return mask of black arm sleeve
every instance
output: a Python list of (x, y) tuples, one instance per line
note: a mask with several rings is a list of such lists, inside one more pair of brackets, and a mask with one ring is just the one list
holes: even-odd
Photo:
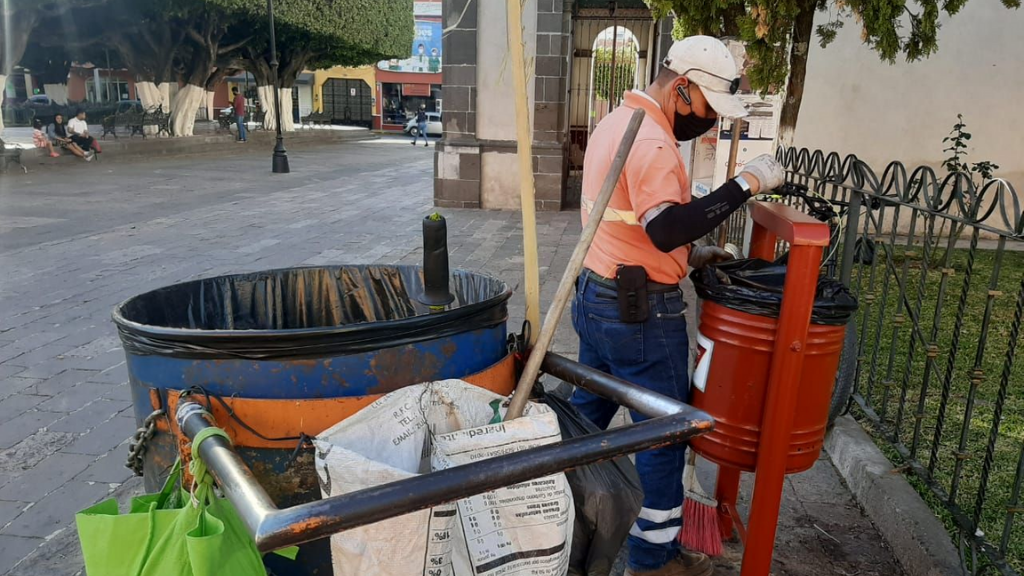
[(674, 205), (664, 210), (647, 224), (646, 233), (657, 248), (666, 253), (693, 242), (709, 233), (749, 199), (750, 195), (735, 181), (731, 180), (705, 197), (693, 200), (689, 203)]

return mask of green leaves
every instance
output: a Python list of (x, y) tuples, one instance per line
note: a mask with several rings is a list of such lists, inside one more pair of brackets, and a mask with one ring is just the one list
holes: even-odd
[[(304, 36), (307, 43), (314, 42), (321, 44), (324, 54), (334, 54), (332, 61), (345, 60), (342, 64), (366, 64), (385, 59), (407, 55), (414, 33), (413, 0), (276, 0), (275, 5), (275, 22), (281, 34), (291, 33)], [(237, 17), (246, 17), (259, 22), (267, 22), (266, 2), (248, 0), (206, 0)]]
[(614, 79), (614, 86), (612, 75), (612, 50), (608, 48), (598, 48), (594, 55), (594, 73), (593, 88), (598, 98), (606, 102), (618, 97), (626, 90), (635, 88), (636, 61), (637, 53), (634, 46), (630, 43), (625, 46), (619, 46), (615, 52)]
[(969, 165), (965, 160), (968, 146), (966, 142), (971, 139), (972, 135), (964, 130), (966, 126), (962, 114), (957, 114), (958, 121), (954, 125), (948, 136), (943, 138), (942, 142), (949, 144), (943, 151), (951, 154), (943, 162), (943, 167), (950, 173), (964, 173), (972, 176), (976, 175), (981, 177), (980, 186), (977, 182), (974, 186), (979, 187), (993, 177), (994, 172), (1000, 167), (989, 161), (976, 162)]
[[(677, 19), (673, 29), (673, 37), (680, 38), (695, 34), (706, 34), (719, 37), (736, 34), (747, 43), (747, 53), (752, 62), (747, 72), (753, 88), (762, 91), (781, 86), (785, 82), (789, 69), (790, 50), (795, 20), (803, 11), (821, 9), (830, 11), (829, 21), (814, 27), (818, 45), (824, 48), (834, 41), (847, 20), (853, 19), (860, 27), (862, 40), (886, 62), (894, 63), (899, 56), (910, 62), (926, 58), (937, 51), (941, 14), (956, 15), (968, 0), (847, 0), (645, 0), (656, 16), (674, 13)], [(1022, 0), (1001, 0), (1006, 8), (1019, 8)]]

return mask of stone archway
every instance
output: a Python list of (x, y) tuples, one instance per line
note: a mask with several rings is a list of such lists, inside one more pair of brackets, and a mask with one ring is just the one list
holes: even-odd
[[(602, 10), (586, 10), (574, 15), (572, 29), (572, 48), (568, 80), (567, 122), (565, 142), (566, 178), (564, 199), (567, 206), (578, 205), (580, 180), (584, 155), (589, 137), (598, 122), (621, 102), (622, 92), (634, 88), (644, 90), (656, 70), (656, 55), (659, 45), (659, 23), (652, 20), (649, 14), (622, 11), (612, 14)], [(631, 67), (622, 63), (623, 58), (632, 61), (632, 70), (627, 79), (621, 76)]]

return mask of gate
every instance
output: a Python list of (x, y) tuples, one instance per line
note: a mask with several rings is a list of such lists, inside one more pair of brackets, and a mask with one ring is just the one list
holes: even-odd
[(333, 78), (327, 80), (323, 86), (323, 112), (330, 115), (333, 122), (343, 124), (364, 126), (368, 128), (372, 126), (372, 92), (370, 87), (365, 81), (358, 79), (345, 79)]
[(646, 88), (655, 63), (650, 60), (655, 53), (656, 22), (649, 16), (623, 17), (600, 16), (573, 14), (572, 51), (569, 75), (568, 129), (566, 141), (567, 183), (567, 206), (578, 205), (584, 155), (589, 137), (598, 122), (621, 103), (623, 91)]

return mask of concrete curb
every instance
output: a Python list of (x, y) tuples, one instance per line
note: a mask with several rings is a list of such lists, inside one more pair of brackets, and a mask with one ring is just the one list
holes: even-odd
[(894, 466), (888, 461), (862, 427), (850, 415), (837, 419), (835, 426), (826, 438), (825, 447), (834, 465), (856, 499), (888, 544), (897, 560), (908, 576), (959, 576), (963, 575), (957, 551), (944, 527), (920, 496), (900, 474), (893, 472)]
[[(185, 156), (209, 154), (228, 148), (238, 151), (243, 150), (242, 146), (257, 147), (273, 146), (276, 137), (273, 132), (253, 132), (247, 145), (236, 145), (234, 136), (227, 133), (214, 133), (182, 138), (157, 138), (151, 137), (144, 140), (140, 138), (100, 139), (99, 142), (104, 152), (99, 161), (111, 162), (136, 159), (142, 157), (154, 157)], [(378, 135), (369, 131), (325, 131), (286, 132), (285, 139), (286, 149), (301, 149), (320, 145), (380, 139)], [(73, 164), (80, 161), (69, 154), (64, 154), (59, 158), (51, 159), (43, 149), (25, 149), (22, 153), (22, 161), (31, 168), (38, 165)]]

